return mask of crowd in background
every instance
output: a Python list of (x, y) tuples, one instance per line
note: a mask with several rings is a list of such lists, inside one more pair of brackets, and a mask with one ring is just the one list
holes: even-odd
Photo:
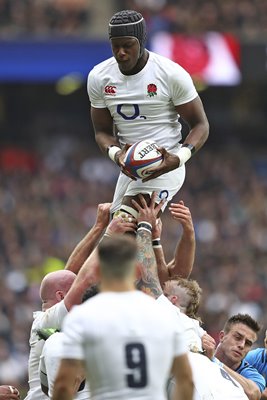
[[(29, 331), (32, 320), (32, 311), (40, 308), (39, 291), (40, 280), (49, 271), (63, 267), (73, 248), (94, 223), (97, 203), (111, 201), (118, 170), (111, 161), (100, 156), (100, 151), (91, 149), (91, 157), (85, 157), (83, 144), (70, 137), (61, 137), (46, 144), (47, 152), (32, 152), (10, 148), (1, 152), (0, 233), (0, 268), (2, 277), (0, 296), (0, 383), (12, 381), (17, 387), (26, 382)], [(196, 232), (197, 252), (193, 275), (203, 289), (201, 312), (205, 327), (216, 339), (226, 317), (237, 312), (248, 312), (266, 327), (267, 303), (265, 294), (267, 286), (267, 161), (267, 155), (257, 150), (252, 154), (247, 148), (224, 149), (204, 149), (188, 163), (186, 181), (183, 188), (175, 197), (175, 201), (183, 200), (190, 207)], [(181, 234), (181, 228), (166, 210), (163, 216), (163, 245), (167, 260), (172, 257), (176, 243)]]
[[(218, 0), (102, 0), (103, 6), (109, 9), (111, 14), (121, 9), (135, 9), (140, 11), (147, 19), (151, 34), (159, 30), (195, 34), (213, 30), (217, 31), (230, 32), (249, 39), (258, 38), (267, 34), (267, 4), (265, 0), (228, 0), (224, 1)], [(97, 14), (97, 0), (0, 0), (0, 38), (7, 38), (28, 36), (33, 34), (37, 36), (82, 36), (87, 37), (93, 34), (94, 29), (99, 30), (97, 25), (106, 26), (106, 14), (103, 12), (103, 21)], [(103, 38), (107, 32), (103, 30)], [(93, 23), (97, 17), (97, 24)]]
[[(88, 141), (88, 147), (78, 141), (76, 130), (74, 135), (49, 138), (40, 135), (39, 147), (18, 149), (16, 141), (7, 147), (1, 145), (0, 158), (0, 384), (14, 384), (22, 393), (27, 387), (27, 366), (29, 350), (28, 343), (33, 311), (40, 309), (39, 286), (41, 279), (47, 272), (63, 267), (73, 248), (94, 223), (98, 203), (111, 201), (118, 173), (117, 167), (108, 159), (100, 156), (100, 151)], [(205, 329), (216, 338), (226, 318), (235, 312), (248, 312), (267, 328), (267, 302), (265, 294), (267, 282), (267, 156), (264, 145), (255, 143), (254, 149), (241, 145), (238, 141), (237, 146), (212, 148), (208, 145), (188, 163), (186, 183), (174, 201), (182, 200), (190, 207), (196, 232), (197, 246), (196, 258), (192, 277), (197, 279), (203, 290), (201, 314)], [(110, 5), (112, 13), (124, 8), (133, 8), (142, 12), (147, 19), (150, 33), (160, 30), (187, 33), (198, 33), (208, 30), (229, 31), (247, 38), (262, 37), (267, 34), (267, 0), (261, 0), (145, 0), (102, 0)], [(95, 19), (95, 0), (0, 0), (0, 39), (61, 36), (76, 37), (90, 37)], [(247, 129), (246, 135), (264, 122), (257, 113), (258, 103), (252, 108), (258, 94), (249, 92), (242, 95), (238, 116)], [(167, 260), (171, 258), (176, 244), (181, 234), (181, 226), (173, 221), (167, 209), (163, 216), (163, 235), (162, 240)], [(224, 131), (226, 110), (222, 113), (214, 108), (210, 119), (217, 120), (217, 130)], [(47, 114), (46, 119), (56, 132), (55, 118)], [(32, 126), (35, 133), (41, 130), (38, 126)], [(65, 118), (79, 118), (70, 113)], [(106, 29), (102, 29), (102, 34), (106, 39)], [(4, 112), (0, 106), (0, 121)], [(106, 18), (100, 27), (106, 27)]]
[(159, 30), (183, 33), (195, 34), (209, 31), (230, 32), (246, 38), (256, 38), (267, 33), (267, 4), (265, 0), (240, 0), (237, 2), (233, 0), (228, 0), (224, 1), (218, 0), (125, 0), (118, 0), (119, 7), (123, 9), (128, 8), (138, 10), (147, 18), (151, 33)]

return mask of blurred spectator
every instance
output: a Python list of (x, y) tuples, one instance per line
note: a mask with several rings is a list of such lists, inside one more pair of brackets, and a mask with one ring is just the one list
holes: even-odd
[(267, 4), (265, 0), (241, 0), (237, 2), (233, 0), (222, 1), (220, 0), (143, 0), (120, 0), (117, 7), (134, 9), (141, 12), (144, 15), (148, 22), (150, 33), (161, 30), (184, 33), (202, 33), (208, 31), (231, 32), (240, 36), (252, 38), (259, 37), (263, 34), (267, 35)]
[[(167, 31), (194, 34), (208, 31), (231, 32), (240, 36), (251, 38), (257, 38), (267, 35), (267, 4), (265, 0), (241, 0), (237, 2), (233, 0), (222, 1), (216, 0), (108, 0), (109, 4), (102, 0), (103, 11), (107, 6), (110, 10), (110, 16), (116, 11), (123, 9), (134, 9), (141, 12), (147, 20), (150, 34), (160, 31)], [(92, 33), (91, 29), (95, 16), (93, 10), (98, 0), (0, 0), (0, 38), (7, 38), (27, 36), (87, 36)], [(103, 25), (106, 25), (107, 14), (103, 12)], [(101, 14), (101, 7), (97, 5), (96, 12)], [(101, 25), (101, 16), (97, 16), (97, 20)]]

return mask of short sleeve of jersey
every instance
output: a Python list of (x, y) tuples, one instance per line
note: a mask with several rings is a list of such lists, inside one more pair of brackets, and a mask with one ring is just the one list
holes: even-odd
[(100, 81), (97, 78), (95, 69), (93, 69), (89, 74), (88, 76), (87, 85), (88, 96), (92, 106), (96, 108), (105, 108), (107, 107), (105, 103), (104, 97), (102, 94)]
[(80, 315), (77, 311), (75, 306), (65, 319), (63, 325), (64, 338), (63, 341), (63, 358), (82, 360), (84, 359), (83, 344), (84, 339), (83, 336), (83, 329), (84, 321), (81, 317), (80, 319)]
[(62, 301), (61, 301), (45, 311), (42, 316), (39, 320), (38, 322), (38, 326), (36, 326), (36, 329), (46, 328), (50, 328), (61, 329), (62, 324), (63, 320), (68, 313), (68, 310), (67, 310), (63, 299)]
[(243, 360), (242, 361), (241, 366), (235, 371), (246, 378), (251, 380), (255, 382), (259, 388), (262, 393), (265, 388), (266, 384), (266, 382), (264, 378), (257, 370), (257, 369), (250, 365), (247, 361)]
[(180, 65), (176, 65), (176, 70), (174, 70), (170, 76), (169, 81), (170, 92), (174, 106), (185, 104), (191, 101), (196, 98), (198, 94), (195, 87), (191, 77), (188, 72), (184, 70)]

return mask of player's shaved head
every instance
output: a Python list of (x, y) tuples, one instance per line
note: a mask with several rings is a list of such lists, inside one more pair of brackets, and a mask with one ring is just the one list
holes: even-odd
[(40, 290), (40, 297), (42, 300), (43, 306), (43, 310), (45, 310), (63, 299), (70, 288), (76, 276), (74, 273), (68, 270), (59, 270), (47, 274), (43, 279), (41, 283)]

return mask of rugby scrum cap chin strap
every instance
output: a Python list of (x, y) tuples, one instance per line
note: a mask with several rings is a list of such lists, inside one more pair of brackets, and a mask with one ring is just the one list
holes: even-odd
[(109, 23), (109, 39), (126, 36), (131, 37), (136, 37), (140, 45), (140, 57), (142, 56), (144, 51), (146, 40), (146, 24), (144, 19), (142, 15), (136, 11), (130, 10), (124, 10), (115, 14), (111, 19)]

